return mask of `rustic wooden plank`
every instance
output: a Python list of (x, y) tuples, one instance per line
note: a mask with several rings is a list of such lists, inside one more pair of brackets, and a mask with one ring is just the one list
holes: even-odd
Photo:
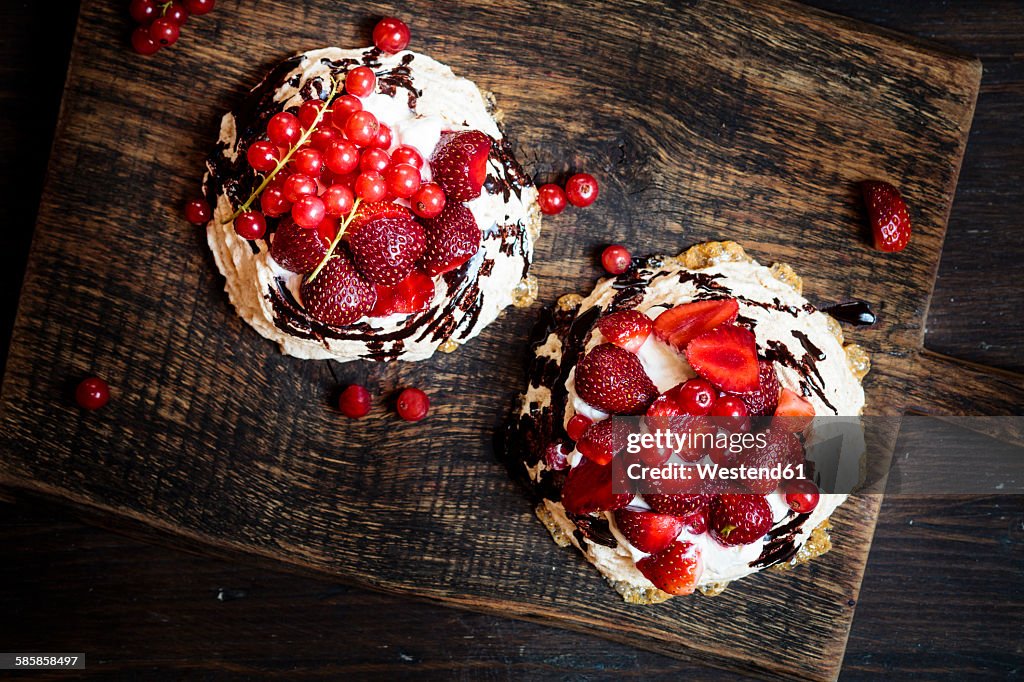
[[(302, 21), (279, 22), (284, 2), (229, 8), (194, 23), (178, 48), (150, 61), (113, 48), (126, 23), (119, 9), (87, 1), (78, 31), (66, 100), (2, 393), (3, 483), (63, 498), (229, 550), (264, 556), (385, 589), (590, 631), (664, 652), (775, 676), (835, 676), (877, 513), (877, 498), (857, 500), (837, 514), (837, 550), (805, 571), (748, 581), (715, 600), (678, 600), (645, 611), (620, 604), (579, 559), (552, 546), (490, 454), (490, 439), (519, 383), (530, 315), (510, 315), (461, 352), (417, 366), (339, 367), (283, 359), (233, 316), (201, 238), (179, 223), (178, 206), (194, 189), (200, 160), (213, 139), (216, 118), (279, 55), (327, 42), (318, 26), (331, 25), (331, 36), (365, 35), (361, 17), (339, 15), (331, 3), (304, 5)], [(544, 301), (590, 285), (594, 249), (612, 239), (664, 251), (709, 238), (735, 237), (761, 259), (789, 261), (806, 276), (808, 290), (821, 302), (856, 296), (878, 302), (885, 323), (856, 337), (896, 365), (917, 350), (979, 77), (977, 62), (787, 4), (736, 3), (675, 7), (637, 2), (610, 12), (593, 3), (550, 3), (539, 11), (526, 4), (411, 5), (418, 46), (495, 91), (523, 159), (543, 177), (578, 168), (598, 168), (605, 179), (601, 207), (550, 221), (538, 254)], [(862, 241), (854, 181), (878, 173), (898, 182), (914, 208), (917, 231), (911, 248), (897, 259), (880, 257)], [(409, 382), (428, 386), (437, 408), (428, 423), (398, 424), (380, 408), (361, 424), (343, 423), (325, 408), (337, 382), (359, 377), (385, 394)], [(109, 377), (118, 395), (108, 409), (85, 418), (57, 396), (87, 370)], [(902, 386), (883, 379), (868, 381), (869, 400), (883, 411), (900, 411)], [(203, 83), (203, 99), (176, 99)], [(522, 27), (495, 40), (498, 26)], [(649, 33), (642, 28), (663, 25), (673, 31)], [(281, 53), (267, 54), (267, 35)]]

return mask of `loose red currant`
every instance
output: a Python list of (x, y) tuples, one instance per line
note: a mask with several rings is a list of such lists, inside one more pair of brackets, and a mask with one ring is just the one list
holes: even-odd
[(390, 148), (392, 141), (392, 131), (390, 127), (380, 122), (378, 132), (371, 145), (371, 146), (385, 150)]
[(163, 16), (170, 19), (176, 23), (179, 27), (185, 23), (189, 17), (189, 13), (185, 7), (179, 2), (172, 2), (171, 4), (164, 13)]
[(315, 178), (320, 176), (323, 168), (323, 160), (319, 151), (310, 147), (304, 147), (293, 154), (291, 162), (296, 172), (302, 174)]
[(334, 100), (331, 106), (331, 123), (340, 130), (344, 130), (347, 121), (351, 114), (362, 110), (362, 101), (351, 95), (341, 95)]
[(387, 152), (378, 148), (367, 148), (362, 151), (360, 158), (360, 170), (364, 172), (371, 171), (382, 173), (391, 165), (391, 159)]
[(562, 188), (554, 184), (544, 184), (538, 190), (538, 202), (542, 213), (546, 215), (554, 215), (562, 212), (566, 206), (566, 195)]
[(612, 245), (605, 248), (601, 255), (601, 263), (605, 270), (611, 274), (618, 275), (628, 270), (631, 264), (631, 254), (626, 248), (620, 245)]
[(820, 493), (818, 488), (812, 481), (804, 479), (795, 479), (784, 483), (785, 499), (787, 504), (790, 508), (799, 513), (808, 513), (814, 510), (818, 504), (820, 499)]
[(203, 199), (192, 199), (186, 203), (184, 212), (186, 220), (191, 223), (198, 225), (206, 224), (211, 219), (211, 210), (209, 204)]
[(379, 172), (373, 171), (368, 171), (360, 174), (355, 181), (355, 195), (364, 201), (369, 202), (375, 202), (383, 200), (387, 194), (387, 185), (385, 179)]
[(155, 0), (131, 0), (129, 7), (129, 13), (133, 20), (140, 24), (147, 25), (153, 20), (159, 16), (158, 9)]
[(364, 66), (360, 66), (351, 70), (346, 74), (345, 83), (345, 90), (350, 94), (357, 97), (364, 98), (370, 95), (373, 91), (376, 84), (376, 76), (371, 68)]
[(345, 140), (335, 140), (328, 148), (324, 159), (327, 166), (330, 171), (338, 175), (345, 175), (354, 171), (359, 167), (360, 157), (358, 149), (352, 142)]
[(345, 124), (345, 133), (349, 140), (358, 146), (363, 147), (370, 146), (376, 137), (379, 128), (379, 124), (375, 115), (367, 111), (358, 111), (351, 114)]
[(373, 30), (373, 41), (375, 46), (383, 52), (394, 54), (403, 50), (408, 46), (410, 39), (410, 32), (408, 27), (402, 20), (392, 17), (385, 17), (378, 22)]
[(421, 185), (420, 171), (416, 168), (407, 164), (397, 164), (392, 166), (387, 170), (386, 177), (389, 191), (393, 196), (406, 199), (410, 198), (417, 192)]
[(748, 412), (745, 404), (738, 398), (734, 396), (721, 396), (715, 401), (710, 412), (711, 417), (719, 418), (716, 424), (734, 432), (744, 432), (749, 430), (751, 421), (747, 418)]
[(408, 164), (418, 169), (422, 168), (424, 162), (422, 156), (414, 147), (403, 145), (396, 148), (391, 154), (393, 164)]
[(339, 410), (347, 417), (355, 419), (363, 417), (370, 411), (371, 403), (371, 396), (368, 390), (364, 387), (357, 384), (349, 385), (349, 386), (340, 393), (338, 404)]
[(106, 405), (110, 398), (109, 385), (103, 379), (93, 376), (85, 379), (79, 383), (76, 389), (75, 396), (77, 404), (84, 409), (91, 410), (96, 410)]
[(162, 17), (153, 21), (149, 28), (149, 35), (152, 40), (162, 46), (168, 46), (173, 44), (179, 37), (180, 33), (178, 24), (166, 17)]
[(442, 189), (438, 184), (431, 182), (427, 182), (422, 184), (413, 196), (411, 201), (413, 212), (420, 217), (429, 219), (435, 217), (441, 213), (446, 202), (446, 197)]
[(324, 203), (327, 216), (336, 217), (347, 215), (352, 209), (354, 202), (354, 196), (352, 191), (349, 187), (339, 184), (334, 184), (329, 187), (321, 197)]
[(214, 9), (215, 4), (215, 0), (184, 0), (186, 7), (191, 14), (198, 15), (202, 15), (208, 13)]
[(267, 124), (267, 135), (272, 142), (280, 147), (290, 147), (297, 142), (301, 134), (301, 127), (298, 118), (289, 112), (280, 112), (271, 117)]
[(592, 420), (584, 415), (577, 413), (569, 420), (566, 426), (568, 437), (574, 441), (578, 441), (586, 430), (593, 424)]
[(261, 209), (266, 216), (275, 217), (283, 215), (289, 211), (291, 207), (291, 203), (284, 195), (284, 191), (282, 187), (274, 185), (270, 185), (264, 189), (260, 196)]
[(403, 420), (415, 422), (420, 420), (428, 415), (430, 403), (428, 396), (422, 390), (415, 388), (407, 388), (401, 392), (397, 400), (396, 406), (398, 414)]
[(256, 211), (248, 211), (242, 213), (234, 219), (234, 228), (237, 234), (245, 239), (250, 240), (258, 239), (263, 237), (266, 231), (266, 222), (263, 214)]
[(154, 54), (160, 49), (160, 44), (152, 39), (147, 26), (139, 26), (132, 32), (131, 41), (133, 49), (138, 53), (146, 56)]
[(297, 173), (288, 177), (283, 186), (284, 195), (287, 200), (293, 203), (297, 202), (301, 197), (309, 195), (316, 195), (318, 187), (315, 180), (307, 175)]
[(717, 392), (711, 383), (703, 379), (696, 378), (686, 381), (676, 392), (675, 402), (689, 415), (703, 416), (710, 414), (717, 397)]
[(279, 153), (276, 145), (264, 140), (258, 140), (250, 145), (247, 151), (247, 160), (250, 166), (255, 170), (259, 172), (270, 172), (276, 167), (279, 160)]
[(597, 180), (590, 174), (582, 173), (571, 176), (566, 184), (565, 192), (569, 203), (577, 207), (585, 207), (591, 205), (598, 198), (599, 190)]
[(299, 107), (297, 114), (300, 124), (304, 130), (309, 130), (313, 125), (320, 110), (326, 105), (321, 99), (312, 99), (303, 102)]
[(339, 134), (332, 128), (322, 126), (310, 134), (309, 141), (310, 146), (325, 154), (332, 143), (339, 138)]
[(316, 228), (324, 219), (326, 215), (325, 205), (322, 199), (314, 195), (306, 195), (301, 197), (292, 205), (291, 214), (294, 221), (298, 226), (308, 229)]

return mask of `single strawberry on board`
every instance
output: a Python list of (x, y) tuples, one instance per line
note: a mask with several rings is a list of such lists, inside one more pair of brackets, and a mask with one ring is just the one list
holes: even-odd
[(911, 236), (911, 225), (907, 206), (897, 189), (891, 184), (880, 181), (865, 181), (860, 184), (871, 227), (875, 248), (885, 252), (900, 252), (907, 246)]

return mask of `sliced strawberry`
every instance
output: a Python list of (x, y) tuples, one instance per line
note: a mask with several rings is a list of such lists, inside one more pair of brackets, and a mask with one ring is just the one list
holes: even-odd
[(557, 471), (567, 469), (569, 466), (568, 452), (567, 454), (564, 444), (559, 441), (549, 443), (545, 449), (545, 464), (548, 469)]
[(878, 181), (865, 181), (860, 184), (872, 231), (875, 248), (885, 252), (901, 252), (907, 245), (911, 236), (911, 225), (907, 207), (898, 190), (889, 183)]
[(721, 325), (734, 323), (738, 313), (738, 302), (733, 298), (698, 301), (669, 308), (659, 315), (654, 322), (654, 331), (659, 339), (682, 351), (692, 339)]
[(599, 329), (605, 340), (630, 352), (637, 353), (649, 336), (652, 329), (652, 321), (644, 314), (634, 310), (614, 312), (601, 318), (597, 324)]
[(748, 393), (756, 390), (759, 385), (759, 373), (757, 353), (754, 334), (747, 329), (733, 325), (726, 325), (705, 333), (692, 340), (686, 347), (686, 356), (689, 363), (696, 372), (722, 390), (733, 393)]
[(435, 292), (434, 281), (426, 274), (415, 270), (410, 275), (393, 287), (387, 287), (376, 284), (377, 302), (370, 314), (371, 317), (382, 317), (393, 314), (411, 314), (421, 312), (427, 308), (433, 299)]
[(361, 226), (356, 233), (349, 237), (349, 244), (356, 267), (371, 282), (384, 286), (395, 286), (411, 274), (417, 261), (422, 257), (426, 246), (425, 230), (418, 222), (410, 218), (397, 218), (377, 216)]
[(811, 422), (816, 413), (812, 404), (790, 389), (783, 388), (774, 415), (776, 417), (784, 418), (772, 420), (787, 430), (795, 433), (803, 431)]
[(300, 293), (305, 306), (310, 315), (323, 323), (334, 326), (343, 326), (351, 324), (371, 311), (375, 303), (376, 294), (373, 285), (356, 270), (349, 255), (343, 248), (338, 248), (314, 280), (303, 279), (300, 289)]
[(629, 428), (620, 420), (609, 418), (593, 424), (587, 429), (577, 443), (576, 446), (580, 453), (589, 459), (601, 465), (608, 464), (617, 453), (626, 447), (629, 433)]
[(578, 363), (575, 373), (575, 386), (577, 394), (589, 405), (606, 413), (628, 415), (643, 414), (658, 394), (657, 389), (635, 355), (612, 344), (597, 345)]
[(746, 407), (749, 416), (763, 416), (773, 414), (778, 402), (781, 388), (774, 364), (768, 361), (760, 360), (758, 364), (758, 388), (754, 391), (747, 393), (736, 394)]
[(470, 210), (463, 204), (456, 202), (449, 202), (440, 214), (434, 218), (424, 221), (426, 233), (426, 246), (421, 264), (422, 268), (428, 275), (435, 276), (457, 268), (470, 259), (479, 249), (481, 241), (480, 230)]
[(433, 181), (442, 187), (448, 200), (452, 203), (465, 202), (479, 197), (486, 178), (487, 168), (487, 159), (491, 149), (492, 141), (490, 137), (480, 131), (472, 130), (445, 133), (441, 137), (430, 159), (430, 165)]
[(690, 542), (679, 541), (671, 544), (660, 552), (641, 559), (636, 565), (640, 572), (658, 588), (670, 594), (678, 596), (694, 593), (703, 569), (703, 565), (698, 548)]
[(598, 511), (612, 511), (626, 506), (632, 499), (632, 493), (616, 494), (612, 492), (612, 465), (600, 465), (584, 457), (577, 466), (570, 470), (561, 492), (561, 501), (567, 512), (575, 514), (587, 514)]
[(772, 526), (773, 522), (771, 507), (763, 496), (752, 494), (723, 494), (714, 499), (709, 508), (709, 525), (712, 536), (722, 545), (731, 546), (750, 544), (764, 536)]
[(669, 546), (678, 536), (684, 527), (681, 519), (672, 515), (647, 512), (634, 511), (627, 509), (621, 509), (615, 512), (615, 521), (619, 530), (631, 544), (642, 552), (657, 553)]
[(292, 272), (302, 274), (310, 272), (315, 269), (326, 254), (331, 241), (318, 229), (310, 230), (302, 228), (295, 224), (291, 217), (283, 217), (274, 233), (271, 243), (270, 255), (278, 265)]

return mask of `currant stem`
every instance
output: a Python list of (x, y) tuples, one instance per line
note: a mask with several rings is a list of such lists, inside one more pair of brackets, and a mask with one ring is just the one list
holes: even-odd
[[(328, 105), (320, 108), (311, 125), (302, 134), (295, 144), (291, 146), (287, 154), (278, 161), (274, 169), (267, 174), (261, 183), (241, 206), (228, 218), (224, 220), (222, 224), (230, 223), (242, 213), (248, 211), (251, 205), (281, 169), (286, 165), (293, 155), (309, 138), (330, 110)], [(338, 90), (338, 81), (332, 76), (332, 86), (326, 102), (332, 101)]]
[(348, 227), (356, 215), (362, 198), (356, 197), (351, 210), (345, 220), (340, 226), (337, 234), (331, 243), (324, 257), (307, 279), (307, 282), (312, 282), (325, 266), (332, 256), (335, 249), (340, 242)]

